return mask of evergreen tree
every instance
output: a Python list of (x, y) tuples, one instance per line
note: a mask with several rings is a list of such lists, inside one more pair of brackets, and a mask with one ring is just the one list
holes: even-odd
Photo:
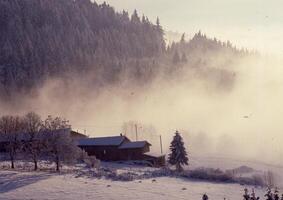
[(179, 64), (180, 62), (180, 57), (178, 51), (176, 50), (173, 57), (173, 64)]
[(185, 33), (183, 33), (181, 37), (180, 43), (185, 43)]
[[(253, 188), (252, 191), (251, 195), (250, 200), (259, 200), (260, 198), (258, 196), (257, 198), (254, 190)], [(278, 198), (278, 200), (279, 200), (279, 199)]]
[(147, 23), (146, 18), (143, 14), (142, 19), (142, 23), (145, 24)]
[(244, 196), (243, 194), (244, 200), (250, 200), (250, 195), (248, 193), (248, 189), (246, 187), (244, 190)]
[(157, 17), (156, 21), (156, 25), (158, 33), (162, 35), (163, 36), (164, 35), (164, 31), (163, 28), (160, 23), (159, 17)]
[(171, 153), (169, 154), (169, 158), (168, 162), (172, 165), (176, 165), (177, 172), (178, 171), (182, 171), (183, 169), (182, 165), (188, 165), (188, 161), (189, 161), (186, 150), (184, 144), (183, 139), (178, 131), (177, 132), (176, 130), (175, 135), (171, 143), (170, 148)]
[(203, 194), (202, 200), (208, 200), (209, 199), (207, 195), (208, 194)]
[(185, 53), (184, 54), (183, 52), (182, 57), (181, 59), (182, 63), (187, 63), (187, 61), (188, 61)]
[(277, 188), (275, 188), (274, 196), (274, 200), (279, 200), (280, 199), (279, 194), (279, 192)]
[(268, 188), (266, 194), (264, 195), (266, 198), (266, 200), (273, 200), (273, 194), (270, 188)]
[(160, 21), (158, 16), (156, 20), (156, 25), (158, 28), (162, 26), (160, 26)]
[(137, 10), (135, 9), (131, 17), (131, 21), (134, 23), (140, 23), (140, 19), (138, 15)]

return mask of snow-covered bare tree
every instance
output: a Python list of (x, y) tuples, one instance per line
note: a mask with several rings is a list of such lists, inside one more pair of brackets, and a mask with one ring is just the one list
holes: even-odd
[(30, 112), (24, 116), (24, 120), (25, 134), (27, 138), (26, 137), (24, 148), (25, 152), (32, 160), (34, 164), (34, 170), (38, 170), (38, 161), (40, 157), (45, 150), (46, 146), (46, 142), (44, 138), (43, 131), (42, 132), (43, 124), (41, 118), (39, 115), (33, 112)]
[(15, 168), (14, 164), (17, 153), (21, 150), (22, 138), (23, 121), (22, 121), (21, 117), (17, 116), (2, 116), (0, 119), (0, 140), (5, 146), (6, 151), (8, 152), (11, 163), (11, 168), (13, 169)]
[(59, 117), (53, 118), (52, 116), (48, 116), (44, 123), (45, 131), (48, 136), (47, 135), (48, 141), (48, 152), (50, 157), (56, 164), (56, 171), (59, 171), (62, 162), (70, 162), (76, 160), (79, 156), (81, 151), (76, 145), (70, 136), (70, 126), (68, 123), (68, 121), (64, 120)]
[(189, 161), (186, 150), (184, 144), (183, 140), (179, 132), (177, 131), (176, 130), (175, 135), (171, 143), (170, 148), (171, 154), (170, 152), (168, 162), (172, 165), (176, 165), (177, 172), (178, 171), (182, 171), (183, 169), (182, 165), (188, 165), (188, 161)]

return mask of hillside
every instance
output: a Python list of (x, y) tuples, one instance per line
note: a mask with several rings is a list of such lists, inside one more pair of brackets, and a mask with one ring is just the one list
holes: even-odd
[[(163, 30), (158, 18), (155, 24), (151, 22), (144, 16), (140, 17), (137, 11), (130, 15), (125, 11), (118, 13), (110, 6), (105, 3), (100, 5), (89, 0), (76, 1), (66, 0), (59, 1), (55, 0), (46, 1), (42, 0), (12, 0), (8, 1), (2, 0), (0, 4), (0, 93), (4, 96), (10, 96), (15, 93), (25, 93), (34, 88), (39, 88), (51, 77), (84, 77), (86, 74), (93, 84), (97, 85), (114, 83), (128, 78), (132, 81), (142, 82), (150, 80), (164, 69), (169, 69), (170, 72), (175, 71), (175, 66), (179, 61), (175, 54), (179, 50), (183, 60), (190, 67), (204, 65), (207, 59), (203, 59), (201, 52), (212, 52), (225, 50), (230, 53), (228, 60), (232, 60), (242, 52), (234, 48), (228, 43), (214, 42), (206, 38), (199, 39), (202, 35), (198, 35), (188, 42), (181, 41), (166, 48)], [(225, 61), (220, 64), (227, 65)]]
[(127, 12), (120, 13), (116, 13), (113, 8), (105, 4), (99, 5), (88, 0), (78, 1), (63, 0), (61, 1), (53, 0), (49, 1), (27, 0), (20, 1), (16, 0), (0, 2), (0, 28), (1, 32), (0, 43), (0, 62), (1, 90), (19, 89), (26, 88), (37, 84), (49, 76), (60, 76), (60, 74), (68, 72), (80, 72), (92, 69), (100, 73), (114, 76), (122, 68), (123, 62), (129, 59), (139, 59), (156, 57), (164, 51), (163, 34), (161, 27), (153, 24), (144, 17), (140, 19), (135, 11), (130, 18)]

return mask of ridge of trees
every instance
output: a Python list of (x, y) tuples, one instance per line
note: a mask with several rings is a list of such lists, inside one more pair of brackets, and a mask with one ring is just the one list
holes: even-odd
[(198, 32), (193, 39), (187, 42), (184, 34), (180, 41), (171, 45), (166, 48), (164, 32), (158, 17), (154, 24), (145, 16), (140, 16), (136, 10), (130, 15), (127, 11), (116, 12), (114, 8), (105, 3), (101, 4), (87, 0), (74, 1), (70, 0), (5, 0), (0, 2), (0, 95), (5, 96), (10, 96), (14, 93), (23, 93), (40, 86), (51, 77), (63, 77), (69, 74), (77, 76), (92, 75), (93, 83), (109, 84), (119, 81), (125, 74), (133, 81), (146, 82), (157, 74), (164, 66), (174, 72), (174, 67), (180, 63), (187, 63), (191, 66), (200, 65), (199, 61), (203, 55), (198, 52), (229, 52), (233, 55), (244, 55), (248, 52), (235, 49), (230, 42), (224, 43), (210, 39)]
[(127, 62), (129, 60), (138, 60), (152, 58), (161, 54), (165, 49), (165, 43), (163, 37), (163, 30), (159, 23), (155, 24), (151, 23), (144, 15), (141, 20), (136, 10), (131, 16), (125, 11), (118, 13), (111, 7), (105, 3), (99, 5), (89, 0), (74, 1), (70, 0), (52, 0), (48, 1), (42, 0), (12, 0), (10, 1), (0, 1), (0, 91), (6, 93), (14, 89), (25, 89), (39, 84), (50, 76), (59, 76), (70, 71), (76, 73), (91, 70), (106, 76), (111, 75), (115, 76)]

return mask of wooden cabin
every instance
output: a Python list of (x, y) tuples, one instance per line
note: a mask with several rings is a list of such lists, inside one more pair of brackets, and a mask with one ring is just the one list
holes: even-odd
[(151, 144), (146, 141), (140, 141), (132, 142), (125, 136), (119, 135), (121, 136), (103, 137), (91, 138), (87, 138), (79, 140), (78, 145), (81, 149), (85, 150), (88, 154), (89, 155), (94, 155), (99, 159), (104, 161), (108, 161), (131, 160), (142, 160), (143, 158), (143, 154), (150, 151), (150, 148)]
[(115, 136), (111, 137), (107, 137), (91, 138), (80, 139), (78, 142), (78, 146), (85, 151), (91, 156), (91, 155), (95, 155), (98, 159), (106, 161), (114, 161), (121, 160), (119, 149), (118, 151), (119, 146), (126, 142), (130, 142), (130, 141), (127, 137), (123, 136)]

